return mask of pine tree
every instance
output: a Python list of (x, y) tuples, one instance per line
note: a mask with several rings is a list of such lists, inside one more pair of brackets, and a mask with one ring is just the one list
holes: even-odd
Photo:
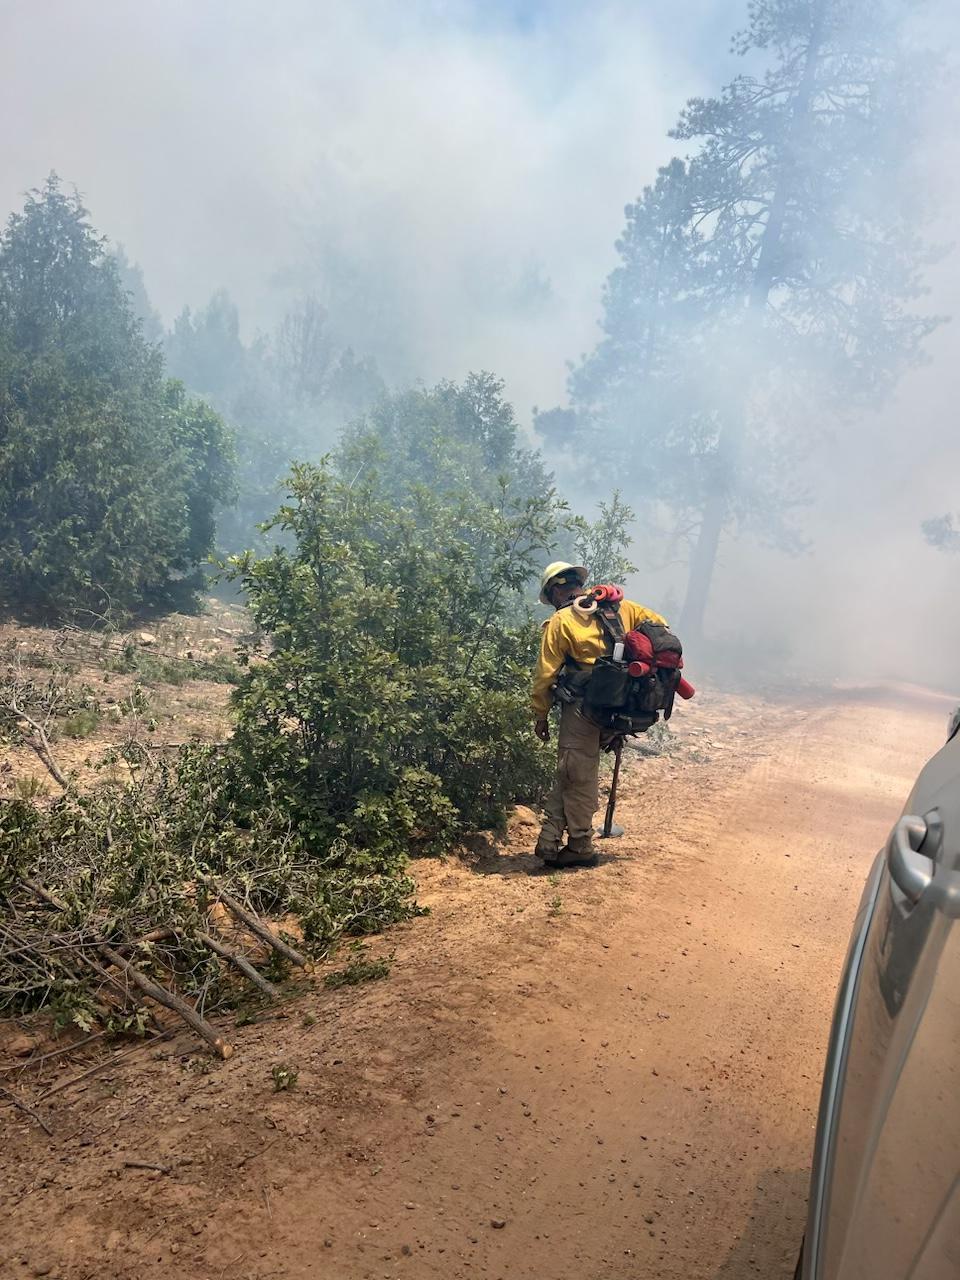
[(693, 543), (682, 625), (689, 637), (700, 633), (721, 536), (726, 529), (751, 530), (789, 550), (801, 544), (789, 515), (802, 496), (793, 488), (794, 460), (814, 440), (809, 423), (881, 403), (937, 322), (911, 309), (922, 290), (920, 272), (930, 257), (914, 230), (919, 218), (910, 180), (913, 124), (930, 64), (907, 54), (902, 33), (909, 6), (901, 0), (752, 0), (747, 28), (734, 39), (734, 49), (752, 62), (767, 61), (763, 75), (742, 74), (716, 98), (689, 101), (672, 136), (698, 146), (687, 161), (674, 160), (627, 213), (627, 227), (617, 246), (622, 262), (606, 283), (602, 344), (571, 376), (570, 393), (581, 436), (598, 434), (633, 471), (635, 488), (670, 508), (677, 530)]
[(31, 193), (22, 212), (12, 215), (0, 239), (0, 600), (6, 608), (60, 616), (137, 610), (148, 604), (188, 603), (198, 564), (212, 548), (211, 506), (229, 494), (230, 448), (221, 420), (206, 407), (188, 401), (179, 385), (165, 379), (160, 349), (145, 341), (104, 240), (93, 229), (79, 196), (66, 194), (54, 174), (40, 190)]

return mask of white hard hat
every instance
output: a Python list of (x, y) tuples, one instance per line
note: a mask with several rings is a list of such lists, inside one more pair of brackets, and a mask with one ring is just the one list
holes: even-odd
[(564, 562), (553, 562), (544, 569), (541, 577), (539, 598), (541, 603), (545, 605), (551, 604), (547, 590), (552, 581), (566, 572), (573, 572), (579, 577), (581, 587), (585, 584), (589, 575), (587, 568)]

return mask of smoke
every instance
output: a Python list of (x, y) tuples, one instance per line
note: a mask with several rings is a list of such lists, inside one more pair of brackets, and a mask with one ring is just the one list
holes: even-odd
[(829, 425), (826, 444), (808, 478), (809, 504), (802, 514), (802, 527), (810, 542), (809, 553), (792, 560), (744, 541), (728, 543), (721, 555), (712, 616), (716, 629), (734, 641), (755, 638), (754, 655), (767, 643), (787, 672), (866, 683), (878, 679), (934, 685), (960, 699), (957, 653), (960, 648), (960, 557), (929, 546), (920, 528), (924, 519), (960, 509), (960, 435), (955, 428), (955, 407), (960, 401), (960, 366), (956, 354), (960, 331), (960, 258), (955, 247), (960, 193), (960, 153), (952, 122), (957, 81), (955, 51), (960, 33), (960, 13), (948, 2), (918, 5), (913, 39), (919, 47), (948, 53), (922, 113), (914, 140), (918, 190), (911, 194), (926, 219), (919, 232), (942, 254), (923, 274), (928, 292), (918, 309), (947, 319), (925, 342), (923, 362), (905, 374), (883, 410)]
[(315, 3), (311, 0), (167, 0), (151, 3), (104, 0), (92, 7), (52, 0), (40, 6), (7, 6), (0, 70), (0, 111), (19, 126), (8, 134), (0, 181), (0, 201), (9, 209), (52, 168), (82, 189), (96, 224), (141, 264), (150, 296), (168, 323), (183, 304), (201, 305), (217, 287), (229, 288), (249, 329), (269, 326), (304, 286), (324, 297), (341, 338), (377, 358), (390, 380), (458, 378), (472, 368), (491, 368), (503, 376), (522, 414), (562, 395), (566, 360), (593, 343), (601, 282), (610, 267), (623, 204), (670, 151), (666, 134), (680, 100), (710, 83), (715, 46), (708, 0), (687, 7), (698, 42), (678, 41), (668, 5), (609, 4), (592, 9), (572, 3)]
[[(195, 308), (224, 286), (237, 300), (248, 336), (270, 326), (307, 287), (325, 299), (337, 337), (377, 360), (390, 382), (462, 377), (469, 369), (488, 368), (503, 376), (523, 422), (533, 406), (562, 403), (568, 362), (596, 345), (602, 281), (613, 266), (625, 206), (681, 146), (665, 136), (689, 95), (714, 93), (740, 69), (727, 38), (745, 19), (745, 3), (612, 1), (591, 7), (569, 0), (350, 0), (319, 4), (312, 0), (100, 0), (95, 6), (47, 0), (42, 4), (5, 5), (0, 65), (0, 109), (9, 127), (0, 172), (0, 207), (13, 210), (51, 168), (80, 187), (97, 226), (142, 266), (150, 298), (168, 323), (186, 302)], [(952, 680), (960, 626), (955, 585), (960, 562), (926, 545), (920, 521), (957, 507), (960, 444), (952, 416), (960, 394), (955, 325), (928, 342), (929, 363), (905, 377), (893, 402), (862, 431), (836, 432), (802, 520), (812, 553), (792, 560), (745, 539), (724, 543), (708, 628), (819, 673)], [(925, 159), (933, 238), (952, 239), (958, 192), (951, 84), (945, 79), (916, 142)], [(930, 309), (960, 315), (960, 273), (952, 255), (931, 273)], [(926, 41), (947, 48), (960, 32), (960, 20), (947, 0), (937, 0), (919, 18)], [(636, 595), (655, 606), (682, 594), (683, 571), (645, 572), (633, 584)], [(605, 498), (615, 481), (584, 462), (585, 487)]]

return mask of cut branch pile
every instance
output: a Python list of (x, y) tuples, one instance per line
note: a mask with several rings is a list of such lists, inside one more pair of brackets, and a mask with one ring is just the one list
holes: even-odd
[[(133, 993), (176, 1014), (224, 1060), (234, 1051), (201, 1012), (204, 992), (192, 1004), (175, 989), (175, 957), (158, 952), (159, 943), (188, 954), (200, 948), (207, 953), (212, 968), (223, 962), (271, 1001), (279, 995), (278, 988), (260, 973), (251, 961), (223, 938), (206, 929), (157, 928), (137, 939), (106, 940), (107, 921), (85, 920), (79, 928), (68, 923), (76, 912), (57, 895), (31, 876), (20, 875), (5, 897), (3, 918), (0, 922), (0, 1010), (16, 994), (21, 999), (44, 988), (79, 993), (90, 970), (102, 982), (95, 996), (89, 997), (90, 1011), (107, 1024), (122, 1025), (125, 1010)], [(210, 905), (220, 901), (241, 926), (287, 963), (303, 967), (307, 957), (280, 938), (263, 920), (247, 909), (213, 879), (206, 880)], [(143, 955), (146, 961), (135, 964), (125, 952)], [(147, 964), (164, 976), (151, 976), (143, 970)], [(56, 916), (56, 927), (50, 928), (50, 915)]]

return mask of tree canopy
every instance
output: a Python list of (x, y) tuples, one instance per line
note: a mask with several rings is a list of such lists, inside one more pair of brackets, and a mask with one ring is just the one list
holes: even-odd
[(539, 428), (569, 445), (615, 455), (648, 505), (667, 509), (671, 533), (692, 547), (684, 622), (690, 633), (700, 631), (721, 533), (747, 529), (790, 551), (803, 545), (791, 514), (803, 497), (795, 478), (798, 458), (818, 441), (818, 424), (881, 403), (938, 320), (919, 312), (923, 265), (932, 257), (917, 235), (912, 128), (931, 66), (908, 51), (902, 33), (910, 6), (903, 0), (753, 0), (746, 29), (735, 37), (735, 50), (764, 71), (740, 75), (716, 97), (689, 101), (672, 136), (696, 149), (666, 165), (636, 203), (626, 207), (626, 227), (616, 246), (621, 261), (605, 283), (602, 340), (570, 377), (570, 411), (540, 415)]
[(496, 498), (501, 477), (508, 477), (512, 495), (530, 496), (550, 490), (553, 478), (546, 472), (539, 454), (523, 446), (512, 405), (504, 397), (504, 382), (489, 372), (470, 373), (460, 385), (446, 380), (431, 388), (419, 387), (383, 396), (374, 407), (344, 431), (336, 456), (343, 474), (377, 472), (381, 486), (396, 497), (421, 486), (437, 494), (465, 490), (487, 498)]
[(343, 426), (370, 408), (385, 390), (373, 361), (359, 357), (337, 340), (327, 313), (314, 296), (306, 295), (293, 302), (274, 329), (246, 341), (242, 336), (239, 309), (225, 290), (219, 290), (196, 314), (184, 308), (166, 338), (165, 351), (171, 370), (194, 392), (206, 398), (222, 413), (234, 432), (237, 456), (237, 500), (219, 513), (218, 542), (228, 552), (239, 552), (257, 538), (257, 526), (275, 512), (292, 459), (317, 461), (332, 448)]
[(30, 193), (23, 211), (12, 214), (0, 239), (0, 598), (6, 607), (53, 616), (139, 610), (147, 606), (187, 602), (201, 561), (213, 550), (213, 509), (231, 494), (231, 448), (222, 420), (206, 406), (188, 398), (180, 384), (165, 378), (161, 350), (146, 341), (120, 281), (117, 264), (92, 226), (79, 195), (66, 193), (54, 174), (41, 189)]

